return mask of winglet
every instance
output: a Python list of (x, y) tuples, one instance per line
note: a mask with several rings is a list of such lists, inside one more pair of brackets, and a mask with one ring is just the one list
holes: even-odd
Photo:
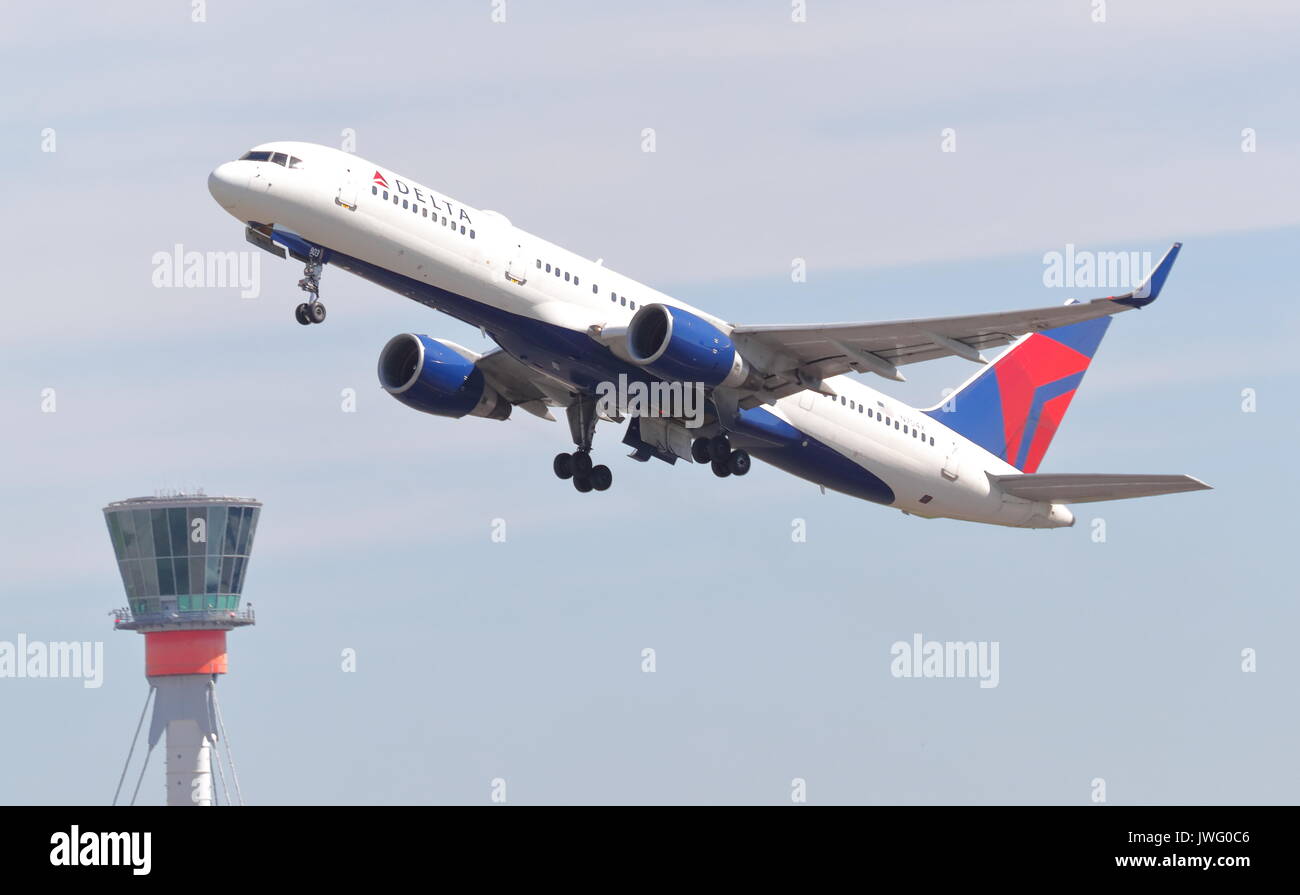
[(1136, 308), (1140, 308), (1150, 304), (1156, 300), (1170, 272), (1182, 246), (1181, 242), (1175, 242), (1151, 272), (1134, 291), (1109, 299)]

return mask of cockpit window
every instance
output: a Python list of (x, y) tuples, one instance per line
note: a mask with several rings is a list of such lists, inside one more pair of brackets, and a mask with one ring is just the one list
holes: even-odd
[(291, 168), (303, 168), (302, 159), (290, 156), (286, 153), (269, 151), (254, 151), (250, 150), (240, 157), (240, 160), (246, 160), (264, 162), (270, 162)]

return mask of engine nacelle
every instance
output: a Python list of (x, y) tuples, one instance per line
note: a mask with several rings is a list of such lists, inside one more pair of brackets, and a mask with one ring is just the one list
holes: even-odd
[(512, 405), (487, 384), (484, 374), (476, 365), (477, 355), (467, 349), (420, 334), (405, 333), (393, 337), (380, 353), (378, 364), (379, 381), (385, 390), (404, 405), (425, 413), (453, 418), (471, 415), (503, 420), (509, 417)]
[(663, 304), (653, 303), (644, 306), (637, 311), (627, 328), (627, 353), (632, 361), (660, 377), (669, 381), (700, 382), (709, 387), (719, 386), (734, 387), (742, 385), (750, 376), (750, 368), (736, 349), (729, 336), (713, 324), (694, 314)]

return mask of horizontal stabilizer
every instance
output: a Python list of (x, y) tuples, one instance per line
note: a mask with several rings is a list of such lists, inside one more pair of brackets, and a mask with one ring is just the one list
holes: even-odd
[(1008, 495), (1030, 500), (1058, 503), (1076, 503), (1105, 501), (1211, 489), (1209, 485), (1189, 475), (1097, 474), (1025, 474), (1021, 475), (990, 475), (990, 479)]

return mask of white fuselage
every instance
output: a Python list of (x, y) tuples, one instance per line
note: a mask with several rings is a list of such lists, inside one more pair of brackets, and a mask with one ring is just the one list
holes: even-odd
[[(266, 161), (232, 161), (214, 170), (208, 182), (215, 199), (236, 219), (285, 229), (311, 243), (396, 276), (384, 284), (414, 299), (475, 323), (458, 301), (577, 333), (628, 326), (638, 307), (654, 302), (686, 310), (730, 333), (732, 324), (512, 225), (503, 215), (470, 207), (396, 173), (342, 151), (309, 143), (275, 142), (254, 149), (281, 152), (303, 159), (298, 169)], [(911, 514), (1026, 527), (1059, 527), (1073, 524), (1073, 516), (1065, 506), (1010, 497), (990, 482), (989, 475), (1015, 474), (1018, 470), (919, 410), (894, 400), (848, 375), (826, 380), (836, 398), (808, 390), (776, 400), (767, 410), (802, 433), (822, 443), (887, 484), (893, 498), (888, 504)], [(783, 468), (820, 484), (815, 468), (802, 469), (796, 462)], [(541, 371), (562, 381), (563, 373), (534, 364)], [(421, 284), (435, 289), (421, 294)], [(443, 302), (440, 293), (456, 297)]]

